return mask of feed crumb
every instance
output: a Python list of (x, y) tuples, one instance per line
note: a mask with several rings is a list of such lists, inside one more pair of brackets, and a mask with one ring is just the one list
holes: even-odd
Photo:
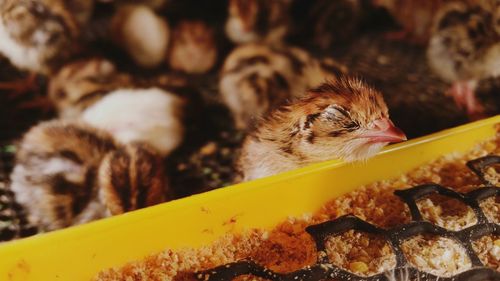
[(459, 231), (477, 223), (477, 219), (472, 209), (464, 203), (457, 199), (448, 197), (438, 194), (433, 194), (418, 201), (417, 205), (424, 219), (434, 224), (452, 231)]
[(386, 271), (395, 267), (396, 263), (396, 258), (388, 242), (382, 236), (350, 230), (339, 235), (330, 237), (326, 241), (326, 253), (331, 263), (343, 269), (362, 276), (369, 276)]
[(415, 267), (422, 271), (428, 272), (441, 277), (450, 277), (471, 268), (471, 262), (465, 251), (461, 245), (452, 239), (428, 234), (418, 235), (403, 242), (402, 247), (403, 252), (408, 261)]
[(480, 205), (486, 216), (490, 222), (500, 224), (500, 196), (495, 196), (486, 199), (481, 202)]
[(474, 241), (472, 245), (474, 250), (479, 257), (482, 263), (489, 267), (490, 267), (500, 272), (500, 235), (488, 235), (482, 237), (478, 240)]

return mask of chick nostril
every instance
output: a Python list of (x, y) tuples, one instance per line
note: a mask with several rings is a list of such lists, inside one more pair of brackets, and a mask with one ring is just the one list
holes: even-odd
[(391, 120), (390, 120), (386, 118), (380, 118), (373, 121), (374, 128), (376, 129), (383, 130), (381, 131), (385, 130), (389, 129), (389, 128), (394, 126)]

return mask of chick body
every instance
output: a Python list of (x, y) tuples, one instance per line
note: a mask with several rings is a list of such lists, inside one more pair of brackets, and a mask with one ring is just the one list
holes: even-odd
[(428, 0), (424, 1), (416, 0), (372, 0), (375, 5), (386, 9), (390, 13), (406, 34), (407, 38), (416, 43), (425, 45), (428, 41), (430, 37), (434, 19), (438, 10), (446, 3), (454, 0)]
[[(161, 159), (145, 146), (138, 144), (123, 147), (117, 144), (109, 134), (95, 129), (81, 123), (58, 121), (50, 121), (41, 123), (33, 128), (24, 136), (16, 155), (16, 163), (11, 176), (11, 189), (16, 193), (16, 200), (28, 210), (30, 222), (47, 231), (79, 224), (155, 204), (166, 200), (167, 188), (165, 176), (159, 173), (162, 168)], [(107, 194), (114, 192), (120, 194), (120, 200), (110, 198)]]
[(184, 104), (182, 99), (171, 93), (158, 88), (149, 88), (147, 89), (119, 89), (111, 92), (88, 108), (81, 114), (81, 119), (95, 127), (108, 131), (121, 143), (144, 142), (151, 146), (163, 155), (167, 155), (173, 150), (182, 142), (184, 134), (184, 127), (182, 123), (183, 108)]
[(269, 44), (280, 44), (289, 31), (289, 12), (291, 0), (276, 0), (272, 1), (262, 0), (230, 0), (228, 8), (229, 15), (225, 27), (227, 36), (233, 43), (241, 44), (255, 42), (265, 42)]
[(299, 48), (282, 46), (278, 47), (273, 47), (261, 44), (247, 44), (237, 48), (227, 57), (223, 67), (219, 84), (222, 99), (232, 112), (236, 127), (240, 129), (248, 129), (254, 121), (267, 112), (289, 100), (302, 96), (306, 89), (317, 85), (329, 78), (334, 78), (338, 75), (347, 71), (345, 67), (330, 59), (318, 60), (312, 57), (306, 52)]
[(21, 69), (48, 75), (55, 71), (64, 62), (74, 55), (78, 49), (81, 30), (88, 20), (92, 11), (93, 1), (73, 1), (69, 2), (58, 0), (26, 0), (22, 1), (12, 0), (5, 0), (0, 2), (0, 53), (9, 59), (13, 65)]
[(217, 48), (215, 39), (214, 30), (202, 21), (198, 21), (184, 20), (177, 24), (174, 28), (169, 49), (168, 62), (171, 68), (175, 70), (187, 73), (197, 74), (204, 73), (212, 69), (216, 62), (217, 58)]
[(447, 5), (442, 9), (436, 19), (434, 30), (428, 49), (428, 56), (430, 65), (435, 72), (448, 82), (454, 82), (460, 80), (465, 80), (500, 75), (500, 33), (496, 33), (492, 15), (489, 11), (484, 10), (479, 7), (469, 6), (463, 3), (455, 2)]
[(477, 101), (474, 93), (479, 80), (500, 76), (500, 34), (497, 29), (498, 23), (494, 22), (496, 10), (500, 5), (481, 1), (474, 4), (455, 2), (447, 4), (439, 11), (434, 24), (433, 34), (428, 47), (427, 53), (429, 64), (433, 70), (437, 74), (444, 80), (453, 84), (449, 92), (455, 99), (458, 105), (466, 108), (470, 116), (475, 115), (482, 111), (481, 105)]
[(82, 59), (66, 64), (49, 80), (48, 91), (49, 98), (56, 108), (60, 117), (64, 119), (77, 119), (85, 109), (101, 99), (103, 96), (116, 89), (131, 86), (133, 82), (130, 76), (119, 72), (113, 63), (103, 58), (90, 58), (86, 59)]
[(156, 14), (152, 9), (145, 5), (124, 5), (119, 7), (111, 22), (111, 33), (116, 44), (123, 48), (139, 66), (147, 68), (153, 68), (159, 66), (166, 58), (170, 34), (170, 29), (166, 20), (162, 17)]

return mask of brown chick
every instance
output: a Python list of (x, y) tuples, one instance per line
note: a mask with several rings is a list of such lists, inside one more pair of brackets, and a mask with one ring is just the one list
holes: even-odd
[(33, 0), (5, 0), (0, 2), (0, 53), (7, 57), (17, 68), (43, 74), (50, 74), (55, 70), (77, 50), (76, 46), (82, 28), (90, 16), (92, 9), (92, 1)]
[(36, 74), (50, 75), (65, 61), (77, 52), (80, 46), (79, 39), (81, 30), (88, 20), (91, 14), (93, 6), (93, 1), (83, 0), (68, 1), (58, 0), (2, 0), (0, 4), (0, 54), (8, 58), (13, 65), (22, 70), (26, 70), (32, 73), (25, 79), (0, 83), (0, 89), (10, 90), (12, 94), (25, 93), (34, 87)]
[(340, 159), (351, 161), (366, 159), (372, 156), (389, 143), (406, 140), (405, 134), (393, 124), (389, 118), (388, 109), (381, 94), (357, 79), (347, 78), (342, 78), (335, 81), (327, 82), (311, 90), (301, 99), (274, 111), (261, 121), (255, 131), (246, 138), (243, 145), (241, 155), (238, 161), (238, 167), (244, 181), (255, 179), (302, 167), (312, 163), (334, 159)]
[(135, 63), (144, 68), (153, 68), (158, 66), (165, 61), (169, 42), (170, 30), (168, 23), (164, 18), (158, 15), (149, 6), (137, 4), (138, 5), (121, 5), (116, 12), (111, 21), (111, 34), (114, 42), (128, 53)]
[(79, 117), (84, 110), (99, 100), (105, 95), (114, 90), (121, 87), (125, 87), (131, 84), (132, 80), (130, 76), (125, 74), (119, 73), (113, 63), (103, 58), (90, 58), (86, 59), (82, 59), (66, 64), (49, 80), (48, 91), (49, 98), (55, 106), (61, 118), (72, 119)]
[(215, 39), (214, 30), (202, 21), (197, 21), (183, 20), (174, 27), (169, 48), (168, 63), (172, 69), (183, 72), (193, 74), (197, 74), (204, 73), (212, 69), (216, 62), (217, 58), (217, 48)]
[(495, 22), (495, 12), (500, 5), (492, 3), (490, 7), (487, 2), (481, 2), (481, 5), (469, 5), (459, 2), (455, 2), (444, 5), (436, 17), (432, 37), (428, 47), (427, 54), (429, 63), (434, 72), (447, 82), (452, 83), (452, 87), (447, 93), (453, 96), (458, 106), (465, 108), (469, 116), (474, 119), (480, 117), (484, 109), (475, 96), (475, 91), (479, 80), (500, 76), (500, 42), (499, 23)]
[(119, 72), (110, 61), (99, 58), (81, 59), (65, 66), (49, 83), (49, 96), (55, 105), (61, 118), (68, 119), (80, 119), (96, 128), (102, 129), (110, 133), (119, 142), (125, 144), (140, 142), (148, 144), (164, 157), (180, 145), (184, 137), (184, 128), (183, 121), (185, 101), (180, 97), (166, 88), (172, 88), (177, 89), (184, 81), (168, 74), (147, 79), (134, 79), (131, 75)]
[(289, 100), (302, 96), (306, 89), (320, 84), (327, 78), (333, 78), (342, 73), (346, 73), (346, 68), (330, 59), (320, 61), (310, 56), (307, 52), (295, 47), (273, 47), (262, 44), (246, 44), (237, 48), (227, 57), (222, 70), (219, 85), (222, 100), (232, 113), (236, 128), (246, 130), (251, 127), (254, 121), (264, 114)]
[(445, 3), (452, 0), (427, 0), (423, 1), (419, 0), (372, 0), (373, 4), (376, 6), (385, 8), (392, 16), (398, 24), (402, 26), (402, 31), (394, 33), (388, 34), (388, 38), (401, 39), (407, 39), (412, 42), (424, 45), (428, 42), (431, 32), (433, 21), (437, 10)]
[(287, 34), (289, 29), (289, 11), (291, 0), (275, 0), (271, 1), (265, 0), (229, 0), (229, 4), (228, 11), (229, 13), (225, 28), (227, 35), (231, 41), (238, 44), (254, 42), (264, 42), (273, 44), (280, 43)]
[(134, 143), (107, 154), (100, 166), (98, 174), (99, 192), (99, 200), (104, 203), (110, 215), (116, 215), (141, 208), (158, 204), (166, 201), (172, 195), (168, 187), (162, 158), (157, 155), (156, 151), (144, 144)]
[(16, 163), (11, 176), (11, 189), (16, 195), (16, 199), (29, 211), (29, 221), (40, 226), (42, 230), (48, 231), (79, 224), (159, 203), (165, 200), (167, 186), (163, 171), (161, 159), (144, 146), (135, 144), (125, 147), (118, 146), (108, 134), (83, 124), (58, 121), (48, 121), (40, 124), (31, 129), (24, 137), (16, 155)]
[(306, 0), (296, 0), (294, 3), (294, 33), (299, 33), (304, 40), (312, 45), (321, 49), (326, 50), (334, 46), (335, 43), (344, 43), (358, 34), (358, 30), (365, 14), (365, 8), (362, 0), (338, 0), (334, 1), (328, 0), (318, 0), (314, 1)]

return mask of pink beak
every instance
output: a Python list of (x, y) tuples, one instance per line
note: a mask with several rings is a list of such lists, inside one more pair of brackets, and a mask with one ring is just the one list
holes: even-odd
[(368, 138), (370, 143), (392, 143), (399, 142), (407, 140), (407, 138), (403, 131), (396, 127), (390, 119), (386, 118), (381, 118), (374, 121), (374, 128), (367, 131), (360, 135), (361, 138)]

